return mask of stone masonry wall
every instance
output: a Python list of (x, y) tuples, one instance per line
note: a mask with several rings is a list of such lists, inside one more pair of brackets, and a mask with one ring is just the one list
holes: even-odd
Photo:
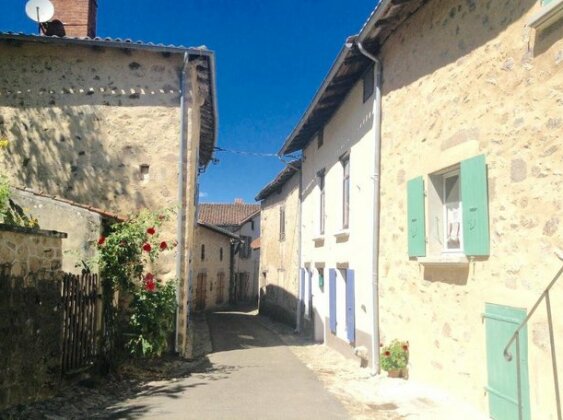
[[(261, 227), (260, 278), (260, 312), (287, 323), (292, 326), (296, 325), (296, 314), (299, 284), (298, 280), (299, 264), (299, 230), (294, 228), (299, 225), (299, 174), (297, 173), (290, 178), (282, 188), (279, 194), (274, 193), (261, 202)], [(285, 209), (285, 239), (280, 242), (280, 209), (283, 205)]]
[(0, 387), (0, 409), (12, 405), (43, 397), (53, 392), (59, 382), (61, 349), (61, 324), (59, 270), (60, 266), (62, 234), (42, 232), (37, 233), (6, 231), (6, 225), (0, 225), (0, 310)]
[[(482, 317), (486, 302), (530, 309), (561, 265), (553, 252), (563, 247), (562, 239), (563, 129), (563, 19), (545, 31), (537, 32), (526, 26), (528, 20), (540, 7), (540, 1), (504, 2), (464, 0), (431, 0), (406, 21), (387, 41), (381, 53), (384, 71), (383, 98), (380, 293), (382, 338), (384, 342), (397, 338), (410, 341), (411, 355), (410, 375), (414, 379), (440, 386), (488, 411), (487, 395), (484, 391), (487, 381), (485, 322)], [(477, 154), (485, 154), (488, 169), (490, 244), (491, 256), (459, 268), (449, 266), (425, 266), (409, 260), (407, 253), (406, 180), (445, 168)], [(530, 395), (533, 418), (554, 418), (554, 398), (545, 310), (541, 307), (528, 326)], [(560, 309), (563, 304), (563, 292), (561, 283), (552, 296), (556, 337), (563, 337), (563, 325)], [(558, 342), (558, 358), (563, 357), (563, 346)]]

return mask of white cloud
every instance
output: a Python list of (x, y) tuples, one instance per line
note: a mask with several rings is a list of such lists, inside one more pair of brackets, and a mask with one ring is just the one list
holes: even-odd
[(208, 193), (206, 192), (199, 192), (199, 198), (204, 198), (208, 196)]

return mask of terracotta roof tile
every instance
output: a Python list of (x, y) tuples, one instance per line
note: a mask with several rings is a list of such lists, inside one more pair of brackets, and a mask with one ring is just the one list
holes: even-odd
[(199, 222), (219, 226), (229, 226), (238, 225), (244, 222), (251, 216), (260, 211), (260, 205), (254, 204), (236, 203), (232, 204), (218, 203), (201, 203), (199, 206)]

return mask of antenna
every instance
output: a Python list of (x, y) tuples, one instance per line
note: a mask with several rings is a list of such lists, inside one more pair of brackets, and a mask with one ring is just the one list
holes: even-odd
[(54, 7), (50, 0), (29, 0), (26, 4), (25, 9), (27, 16), (32, 20), (38, 23), (39, 27), (39, 33), (41, 33), (41, 24), (46, 22), (50, 20), (54, 15)]

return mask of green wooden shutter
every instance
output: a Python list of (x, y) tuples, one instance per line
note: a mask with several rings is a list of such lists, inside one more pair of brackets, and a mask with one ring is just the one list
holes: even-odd
[(541, 4), (543, 5), (541, 6), (545, 6), (553, 1), (554, 0), (542, 0)]
[(409, 257), (422, 257), (426, 255), (425, 226), (425, 214), (424, 191), (424, 182), (422, 177), (418, 177), (407, 181), (407, 205), (408, 219), (407, 223), (408, 227), (408, 253)]
[(489, 225), (488, 206), (487, 175), (487, 169), (484, 155), (480, 155), (475, 157), (462, 161), (460, 166), (461, 182), (461, 196), (463, 212), (463, 233), (464, 251), (467, 256), (487, 256), (490, 252)]

